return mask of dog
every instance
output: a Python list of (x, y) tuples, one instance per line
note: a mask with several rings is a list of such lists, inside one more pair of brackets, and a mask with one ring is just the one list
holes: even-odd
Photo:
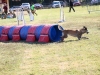
[(69, 34), (70, 35), (78, 38), (78, 40), (80, 40), (83, 34), (86, 33), (88, 34), (89, 33), (87, 27), (83, 26), (83, 28), (79, 30), (62, 30), (61, 42), (62, 40), (63, 42), (64, 38), (67, 38)]
[[(31, 12), (34, 16), (34, 13), (37, 17), (38, 13), (37, 15), (35, 8), (34, 10), (31, 10)], [(27, 10), (28, 14), (30, 14), (30, 10)]]

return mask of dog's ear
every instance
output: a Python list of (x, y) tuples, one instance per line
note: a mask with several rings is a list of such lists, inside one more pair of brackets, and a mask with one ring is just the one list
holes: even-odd
[(83, 28), (86, 28), (84, 25)]
[(85, 26), (82, 27), (86, 30), (87, 30), (87, 27)]

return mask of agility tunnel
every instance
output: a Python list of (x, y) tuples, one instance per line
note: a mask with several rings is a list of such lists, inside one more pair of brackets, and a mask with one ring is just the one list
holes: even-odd
[(9, 30), (8, 35), (9, 40), (12, 40), (13, 36), (12, 37), (13, 33), (13, 32), (16, 26), (12, 26)]
[(4, 27), (2, 26), (0, 26), (0, 36), (1, 38), (1, 34)]
[(59, 41), (61, 40), (62, 32), (62, 31), (58, 29), (58, 25), (53, 25), (55, 26), (51, 26), (49, 32), (49, 34), (50, 40), (54, 42)]
[(36, 26), (30, 25), (29, 26), (27, 25), (25, 26), (13, 26), (9, 27), (8, 25), (8, 27), (4, 26), (0, 26), (0, 41), (9, 41), (7, 40), (17, 41), (24, 40), (28, 42), (36, 42), (34, 41), (43, 42), (56, 42), (61, 40), (62, 32), (63, 31), (59, 30), (59, 27), (57, 26), (59, 26), (63, 29), (60, 25), (40, 25)]
[(17, 26), (17, 28), (16, 26), (12, 32), (12, 36), (11, 34), (12, 37), (12, 40), (15, 41), (20, 41), (21, 39), (20, 33), (21, 29), (23, 26)]
[(21, 40), (26, 40), (29, 28), (31, 27), (29, 26), (23, 26), (20, 31), (20, 34)]
[(8, 33), (10, 28), (11, 27), (7, 26), (3, 28), (2, 31), (0, 39), (2, 41), (8, 41), (9, 40), (8, 35)]
[(1, 41), (1, 37), (2, 31), (4, 27), (2, 26), (0, 26), (0, 39)]

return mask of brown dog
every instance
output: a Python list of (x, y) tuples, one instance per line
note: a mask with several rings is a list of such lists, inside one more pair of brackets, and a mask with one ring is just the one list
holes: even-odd
[(83, 26), (83, 28), (79, 30), (62, 30), (62, 37), (61, 35), (62, 40), (60, 41), (63, 41), (65, 37), (66, 39), (68, 36), (69, 35), (73, 36), (78, 38), (79, 41), (80, 39), (82, 35), (82, 34), (87, 33), (88, 34), (89, 33), (87, 29), (87, 27)]

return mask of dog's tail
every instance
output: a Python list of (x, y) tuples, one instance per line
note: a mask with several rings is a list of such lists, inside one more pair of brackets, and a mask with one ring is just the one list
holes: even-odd
[(59, 25), (58, 24), (58, 29), (62, 31), (65, 30)]

